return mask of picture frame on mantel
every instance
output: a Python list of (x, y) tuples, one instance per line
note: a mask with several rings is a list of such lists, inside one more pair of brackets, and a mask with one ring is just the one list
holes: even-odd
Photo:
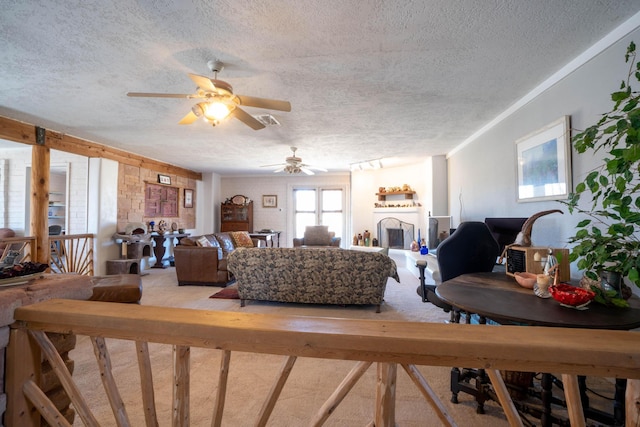
[(571, 173), (570, 116), (566, 115), (536, 131), (521, 138), (516, 141), (516, 175), (517, 179), (516, 192), (517, 202), (528, 202), (550, 200), (560, 200), (568, 198), (569, 194), (572, 190)]
[(167, 185), (171, 185), (171, 177), (167, 175), (159, 174), (158, 175), (158, 183)]
[(193, 208), (193, 194), (194, 194), (192, 189), (184, 189), (184, 208)]
[(277, 208), (277, 195), (263, 195), (262, 198), (262, 204), (263, 208)]

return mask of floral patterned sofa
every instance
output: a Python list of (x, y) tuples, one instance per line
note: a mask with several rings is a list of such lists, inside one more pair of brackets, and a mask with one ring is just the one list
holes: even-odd
[(300, 303), (376, 305), (376, 311), (380, 312), (388, 277), (399, 281), (395, 262), (385, 254), (377, 253), (327, 248), (304, 249), (300, 248), (269, 248), (263, 249), (239, 248), (228, 255), (228, 268), (235, 276), (242, 307), (246, 300), (259, 300)]

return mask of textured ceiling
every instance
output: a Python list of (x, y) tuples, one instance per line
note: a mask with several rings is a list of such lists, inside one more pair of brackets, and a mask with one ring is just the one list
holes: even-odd
[[(562, 0), (477, 1), (423, 0), (410, 1), (204, 0), (29, 1), (4, 0), (0, 17), (0, 114), (202, 172), (216, 172), (224, 175), (270, 172), (259, 165), (281, 163), (295, 145), (304, 162), (334, 171), (348, 170), (350, 163), (380, 158), (416, 158), (447, 153), (604, 36), (640, 10), (639, 0)], [(196, 89), (187, 72), (213, 77), (206, 64), (216, 58), (227, 64), (218, 77), (232, 85), (236, 94), (288, 100), (292, 105), (292, 113), (270, 111), (282, 125), (255, 131), (234, 118), (215, 128), (200, 121), (187, 126), (177, 124), (196, 101), (184, 99), (128, 98), (127, 91), (191, 93)], [(253, 116), (270, 112), (262, 109), (245, 108)]]

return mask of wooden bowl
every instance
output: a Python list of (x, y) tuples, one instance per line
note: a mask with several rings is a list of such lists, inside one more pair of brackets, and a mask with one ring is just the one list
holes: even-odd
[(525, 288), (529, 289), (533, 289), (534, 286), (537, 280), (537, 275), (533, 273), (523, 272), (515, 272), (514, 275), (516, 280), (519, 285)]

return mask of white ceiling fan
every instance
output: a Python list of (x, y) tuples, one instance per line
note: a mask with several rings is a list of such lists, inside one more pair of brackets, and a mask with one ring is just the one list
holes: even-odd
[(260, 167), (278, 167), (273, 171), (274, 173), (285, 172), (291, 174), (297, 174), (302, 172), (308, 175), (315, 175), (314, 171), (327, 172), (326, 169), (302, 163), (302, 159), (296, 156), (297, 147), (290, 147), (293, 153), (293, 154), (285, 159), (285, 163), (278, 164), (264, 165)]
[(181, 120), (178, 124), (191, 124), (201, 117), (209, 123), (215, 126), (228, 116), (233, 116), (255, 130), (263, 129), (266, 125), (239, 107), (244, 106), (291, 112), (291, 106), (288, 101), (260, 98), (234, 94), (232, 86), (225, 81), (217, 80), (217, 75), (224, 67), (223, 62), (211, 60), (206, 64), (214, 74), (214, 79), (189, 73), (188, 75), (197, 86), (195, 93), (191, 94), (128, 92), (126, 96), (133, 97), (185, 98), (190, 99), (201, 99), (204, 100), (194, 105), (189, 113)]

